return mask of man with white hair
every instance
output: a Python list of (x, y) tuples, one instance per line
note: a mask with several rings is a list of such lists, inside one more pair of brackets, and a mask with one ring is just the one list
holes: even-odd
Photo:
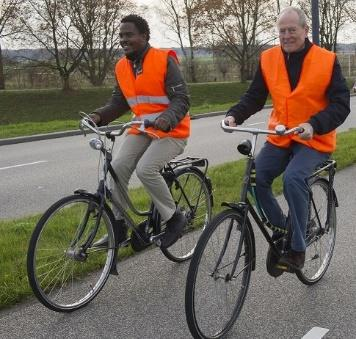
[[(256, 159), (256, 185), (257, 195), (263, 210), (269, 221), (274, 227), (273, 239), (278, 240), (285, 230), (287, 223), (290, 223), (293, 231), (290, 250), (279, 261), (296, 271), (303, 268), (306, 248), (305, 239), (308, 214), (309, 193), (306, 180), (317, 166), (326, 160), (336, 148), (336, 128), (343, 123), (350, 111), (350, 98), (348, 89), (335, 54), (311, 43), (308, 39), (308, 27), (304, 12), (298, 8), (288, 6), (280, 14), (277, 21), (280, 45), (274, 47), (262, 52), (258, 69), (249, 88), (238, 104), (230, 108), (226, 114), (225, 123), (234, 126), (241, 124), (250, 116), (263, 108), (269, 93), (272, 97), (273, 107), (269, 121), (269, 129), (274, 129), (276, 125), (282, 124), (289, 128), (300, 126), (305, 132), (291, 136), (268, 136), (265, 144)], [(289, 206), (289, 218), (285, 216), (272, 193), (271, 187), (273, 180), (283, 173), (284, 194)]]

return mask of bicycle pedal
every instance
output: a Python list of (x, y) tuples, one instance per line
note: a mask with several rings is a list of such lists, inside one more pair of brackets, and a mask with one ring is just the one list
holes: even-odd
[(150, 237), (150, 242), (153, 243), (159, 247), (161, 247), (161, 241), (162, 235), (165, 233), (163, 232), (157, 235), (154, 235)]

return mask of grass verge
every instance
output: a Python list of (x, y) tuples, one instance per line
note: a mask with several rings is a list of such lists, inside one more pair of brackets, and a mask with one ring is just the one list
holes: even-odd
[[(8, 220), (0, 221), (0, 259), (0, 309), (14, 304), (21, 301), (32, 294), (28, 283), (26, 271), (26, 256), (29, 239), (40, 215), (30, 217), (13, 220)], [(214, 215), (221, 209), (221, 202), (226, 201), (235, 201), (239, 198), (240, 187), (245, 165), (245, 160), (238, 160), (240, 161), (231, 162), (216, 166), (210, 169), (208, 174), (212, 180), (214, 191), (214, 202), (215, 200)], [(338, 148), (332, 157), (337, 160), (338, 166), (338, 171), (346, 167), (356, 163), (356, 129), (351, 130), (338, 134)], [(131, 190), (130, 194), (138, 208), (143, 209), (148, 206), (148, 196), (141, 187), (140, 189)], [(281, 193), (282, 189), (281, 179), (275, 181), (274, 190), (276, 194)], [(120, 256), (122, 258), (132, 255), (134, 253), (130, 247), (121, 251)]]
[[(66, 93), (58, 89), (38, 90), (18, 90), (0, 91), (0, 138), (6, 138), (75, 129), (78, 127), (79, 111), (92, 112), (95, 108), (103, 106), (107, 102), (111, 95), (112, 88), (92, 88), (88, 89), (74, 90)], [(188, 84), (190, 94), (191, 108), (191, 115), (213, 111), (225, 110), (235, 103), (246, 89), (248, 85), (247, 83), (243, 84), (236, 82), (228, 82), (224, 83), (214, 83)], [(129, 119), (129, 113), (123, 119)]]

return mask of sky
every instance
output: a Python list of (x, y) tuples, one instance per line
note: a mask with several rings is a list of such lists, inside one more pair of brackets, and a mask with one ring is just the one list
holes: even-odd
[(148, 11), (143, 12), (142, 14), (147, 21), (150, 27), (151, 33), (151, 37), (150, 42), (152, 46), (157, 47), (177, 47), (178, 43), (174, 41), (174, 37), (171, 32), (167, 32), (166, 26), (162, 23), (162, 19), (153, 8), (155, 6), (160, 7), (161, 0), (133, 0), (139, 6), (145, 6), (149, 7)]
[[(174, 39), (174, 33), (168, 31), (166, 26), (162, 22), (163, 18), (154, 10), (154, 7), (160, 7), (162, 2), (161, 0), (133, 0), (134, 3), (141, 7), (141, 14), (148, 22), (150, 27), (151, 33), (151, 37), (150, 42), (152, 46), (157, 47), (179, 47), (178, 43)], [(349, 27), (343, 32), (339, 36), (339, 42), (345, 42), (349, 43), (356, 42), (356, 34), (354, 34), (356, 28), (354, 25), (353, 27)], [(4, 42), (4, 49), (9, 48), (17, 48), (9, 42)]]
[[(162, 22), (162, 18), (151, 8), (154, 6), (160, 7), (161, 0), (133, 0), (137, 5), (150, 7), (147, 14), (146, 12), (142, 13), (145, 18), (148, 22), (150, 26), (151, 32), (151, 39), (150, 44), (156, 47), (177, 47), (179, 43), (172, 41), (173, 36), (172, 33), (168, 32), (166, 26)], [(351, 43), (356, 42), (356, 33), (355, 35), (356, 25), (352, 26), (346, 27), (343, 31), (341, 31), (339, 36), (338, 41), (342, 43)], [(310, 31), (311, 34), (311, 28)]]

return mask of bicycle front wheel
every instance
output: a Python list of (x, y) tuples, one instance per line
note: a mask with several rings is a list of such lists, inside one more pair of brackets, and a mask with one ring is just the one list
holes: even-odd
[(171, 194), (177, 206), (186, 217), (188, 222), (182, 237), (174, 244), (168, 248), (161, 248), (164, 255), (169, 259), (176, 262), (181, 262), (190, 259), (192, 256), (199, 238), (211, 218), (212, 206), (211, 188), (208, 184), (207, 179), (199, 169), (192, 167), (188, 167), (182, 169), (177, 172), (174, 180), (170, 187)]
[[(221, 338), (231, 329), (241, 310), (248, 290), (254, 257), (253, 246), (250, 231), (246, 224), (243, 226), (243, 219), (239, 212), (229, 209), (217, 215), (207, 227), (200, 238), (188, 271), (185, 295), (185, 303), (186, 315), (189, 328), (194, 338)], [(243, 227), (245, 228), (243, 238), (241, 238)], [(240, 240), (242, 245), (238, 251)]]
[[(328, 195), (328, 181), (319, 178), (310, 183), (312, 198), (310, 202), (309, 213), (309, 217), (306, 234), (306, 256), (304, 268), (300, 271), (296, 271), (299, 280), (305, 284), (310, 285), (314, 284), (320, 280), (323, 277), (327, 270), (332, 257), (336, 238), (336, 210), (334, 196), (329, 202)], [(330, 209), (328, 214), (328, 204)]]
[[(95, 232), (98, 217), (99, 207), (98, 200), (91, 196), (74, 195), (62, 199), (50, 207), (41, 218), (35, 228), (30, 241), (27, 258), (27, 266), (29, 283), (34, 293), (41, 303), (52, 310), (60, 312), (70, 312), (85, 306), (97, 295), (104, 285), (109, 275), (110, 269), (114, 256), (114, 235), (112, 226), (113, 218), (111, 211), (107, 206), (103, 209), (98, 228)], [(109, 246), (105, 248), (88, 247), (84, 250), (84, 244), (88, 241), (91, 234), (95, 234), (92, 244), (105, 234), (108, 234)]]

